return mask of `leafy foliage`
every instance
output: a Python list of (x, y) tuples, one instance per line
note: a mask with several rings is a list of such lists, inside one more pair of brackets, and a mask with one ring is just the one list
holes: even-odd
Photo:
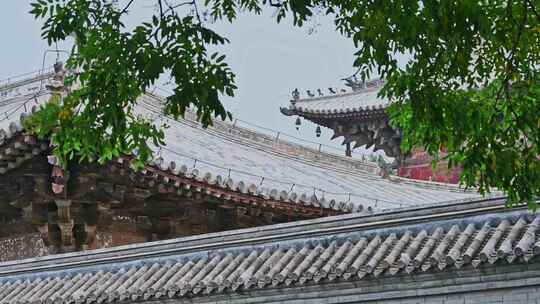
[[(468, 186), (478, 186), (483, 193), (494, 186), (507, 192), (510, 203), (533, 202), (540, 192), (540, 118), (540, 17), (537, 0), (451, 1), (382, 0), (378, 1), (341, 0), (205, 0), (205, 5), (214, 19), (225, 19), (233, 23), (241, 10), (260, 14), (265, 7), (274, 7), (277, 22), (290, 15), (295, 25), (302, 26), (318, 11), (334, 16), (337, 31), (351, 39), (358, 49), (354, 63), (358, 74), (364, 81), (376, 73), (387, 80), (381, 95), (395, 102), (389, 110), (393, 125), (403, 133), (402, 151), (406, 152), (414, 147), (422, 147), (435, 156), (444, 148), (450, 166), (459, 165), (463, 167), (462, 182)], [(60, 106), (71, 114), (59, 122), (62, 130), (68, 125), (79, 131), (66, 131), (58, 139), (60, 154), (70, 156), (74, 149), (67, 143), (74, 138), (80, 141), (77, 145), (98, 155), (106, 155), (101, 139), (117, 153), (144, 146), (144, 140), (151, 137), (160, 143), (163, 134), (131, 115), (134, 100), (166, 70), (170, 70), (178, 86), (173, 95), (168, 97), (165, 111), (176, 116), (182, 115), (188, 105), (194, 104), (202, 121), (209, 125), (212, 115), (226, 116), (219, 99), (220, 94), (234, 95), (234, 76), (223, 61), (223, 56), (206, 54), (206, 44), (223, 44), (227, 40), (203, 25), (195, 1), (171, 3), (165, 0), (155, 0), (160, 12), (147, 23), (143, 23), (132, 31), (127, 31), (120, 20), (133, 0), (122, 9), (106, 0), (68, 0), (61, 4), (36, 0), (32, 12), (36, 17), (46, 18), (43, 35), (50, 43), (65, 39), (71, 32), (77, 35), (77, 47), (70, 60), (70, 66), (83, 69), (78, 78), (82, 87), (72, 93)], [(190, 5), (196, 14), (180, 17), (177, 8)], [(409, 58), (405, 66), (398, 65), (397, 57), (404, 54)], [(87, 143), (86, 134), (94, 134), (101, 141)], [(93, 130), (85, 134), (81, 129)]]
[(51, 138), (57, 147), (54, 152), (64, 163), (76, 157), (80, 160), (97, 158), (102, 163), (123, 153), (137, 152), (137, 164), (141, 165), (151, 157), (151, 151), (147, 143), (148, 139), (157, 145), (163, 144), (164, 133), (149, 121), (134, 114), (134, 105), (138, 97), (148, 89), (164, 72), (169, 72), (174, 82), (180, 84), (168, 98), (164, 109), (165, 113), (176, 117), (181, 116), (190, 105), (196, 104), (198, 116), (204, 125), (210, 124), (212, 116), (219, 116), (224, 120), (228, 114), (221, 104), (219, 96), (223, 94), (234, 96), (234, 75), (223, 61), (225, 56), (216, 53), (207, 55), (207, 45), (224, 44), (227, 40), (202, 25), (191, 16), (181, 16), (171, 9), (128, 31), (121, 20), (127, 9), (120, 9), (114, 2), (95, 0), (73, 0), (63, 2), (40, 0), (32, 4), (32, 13), (37, 17), (47, 17), (43, 29), (43, 36), (50, 44), (65, 39), (71, 35), (76, 35), (75, 46), (67, 65), (81, 72), (69, 78), (67, 84), (76, 84), (75, 89), (60, 103), (51, 103), (45, 111), (29, 122), (29, 127), (39, 134), (55, 133)]

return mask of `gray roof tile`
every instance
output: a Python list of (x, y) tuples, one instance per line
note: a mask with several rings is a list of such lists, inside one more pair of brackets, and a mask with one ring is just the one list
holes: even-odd
[(527, 262), (540, 252), (534, 250), (539, 242), (536, 233), (540, 224), (540, 216), (522, 215), (518, 217), (503, 217), (499, 220), (463, 221), (451, 224), (436, 225), (426, 230), (422, 224), (416, 224), (405, 229), (387, 233), (383, 231), (358, 236), (355, 231), (339, 238), (316, 241), (305, 241), (300, 247), (296, 245), (258, 246), (220, 252), (173, 256), (166, 260), (150, 260), (135, 264), (103, 267), (96, 270), (75, 269), (63, 272), (39, 273), (25, 278), (19, 277), (0, 279), (0, 303), (90, 303), (94, 301), (100, 303), (110, 303), (127, 299), (152, 299), (164, 297), (174, 298), (183, 296), (236, 291), (242, 289), (262, 288), (320, 283), (336, 280), (355, 280), (381, 276), (390, 276), (402, 272), (414, 274), (419, 271), (445, 271), (466, 266), (479, 267), (485, 263), (513, 263), (517, 261)]
[[(210, 185), (217, 185), (224, 189), (272, 200), (318, 208), (322, 205), (344, 212), (367, 212), (384, 209), (444, 202), (452, 200), (478, 197), (478, 193), (466, 192), (454, 186), (423, 182), (416, 182), (399, 179), (395, 181), (382, 178), (374, 173), (375, 166), (352, 161), (351, 159), (323, 153), (285, 141), (266, 140), (265, 135), (250, 130), (239, 128), (223, 122), (216, 122), (214, 127), (204, 129), (192, 119), (193, 114), (188, 113), (188, 117), (172, 124), (172, 120), (165, 117), (157, 117), (155, 112), (163, 101), (160, 97), (149, 94), (141, 97), (136, 110), (142, 115), (156, 117), (155, 124), (170, 122), (171, 127), (165, 130), (167, 146), (162, 150), (156, 149), (158, 156), (152, 167), (142, 173), (176, 186), (178, 191), (194, 186), (177, 182), (175, 176), (183, 177)], [(18, 108), (9, 118), (0, 120), (0, 146), (8, 139), (21, 133), (23, 118), (37, 110), (39, 106), (46, 103), (50, 94), (45, 90), (34, 100), (34, 88), (42, 79), (38, 77), (33, 80), (24, 81), (18, 92), (8, 96), (2, 101), (22, 104), (29, 103), (28, 106)], [(23, 149), (22, 144), (33, 148), (8, 163), (6, 167), (0, 167), (0, 175), (17, 167), (27, 160), (47, 149), (47, 145), (32, 138), (27, 138), (33, 142), (17, 143), (13, 146), (6, 146), (3, 153)], [(194, 167), (193, 154), (198, 157)], [(156, 180), (150, 179), (149, 183), (155, 184)], [(169, 172), (172, 176), (163, 175)], [(205, 187), (199, 184), (194, 187)]]
[(290, 108), (299, 112), (315, 114), (327, 114), (348, 113), (366, 111), (385, 108), (391, 103), (387, 100), (385, 100), (378, 97), (379, 92), (384, 82), (380, 82), (378, 85), (352, 92), (343, 93), (319, 97), (303, 98), (295, 101), (291, 104)]

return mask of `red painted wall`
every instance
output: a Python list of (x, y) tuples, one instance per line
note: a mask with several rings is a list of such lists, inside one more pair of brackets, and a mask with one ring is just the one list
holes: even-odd
[(454, 168), (449, 170), (446, 162), (442, 161), (433, 169), (431, 162), (432, 158), (424, 150), (417, 150), (412, 152), (408, 158), (404, 160), (401, 166), (399, 167), (397, 172), (399, 176), (417, 180), (426, 180), (447, 183), (457, 184), (459, 181), (460, 168)]

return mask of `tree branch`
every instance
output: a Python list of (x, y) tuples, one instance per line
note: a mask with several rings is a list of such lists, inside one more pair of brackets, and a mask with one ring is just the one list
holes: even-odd
[(196, 0), (193, 0), (193, 5), (195, 12), (197, 18), (200, 26), (202, 26), (202, 22), (200, 16), (197, 4), (196, 5)]
[(160, 15), (160, 19), (163, 20), (164, 16), (163, 7), (162, 0), (158, 0), (158, 3)]
[(130, 0), (125, 7), (124, 7), (120, 13), (120, 15), (124, 14), (126, 11), (127, 13), (127, 11), (134, 1), (135, 0)]
[(283, 6), (283, 2), (279, 0), (277, 0), (277, 3), (275, 3), (271, 0), (269, 2), (269, 4), (270, 6), (280, 8)]
[(187, 1), (179, 3), (174, 5), (170, 4), (167, 0), (164, 0), (164, 1), (168, 8), (164, 13), (165, 14), (166, 14), (170, 11), (174, 11), (177, 8), (186, 5), (195, 5), (195, 0)]

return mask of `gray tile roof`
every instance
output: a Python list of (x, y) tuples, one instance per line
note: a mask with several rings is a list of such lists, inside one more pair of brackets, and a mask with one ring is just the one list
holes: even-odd
[[(473, 207), (461, 206), (460, 212), (470, 211), (470, 215), (447, 214), (443, 219), (433, 220), (449, 210), (431, 210), (432, 222), (424, 223), (410, 223), (415, 217), (397, 219), (397, 223), (380, 229), (375, 222), (365, 228), (357, 228), (348, 232), (344, 225), (349, 217), (343, 216), (335, 219), (337, 227), (330, 235), (314, 237), (307, 236), (290, 240), (288, 234), (278, 235), (279, 240), (241, 246), (232, 244), (218, 250), (191, 250), (191, 253), (175, 254), (154, 258), (151, 254), (136, 254), (137, 245), (124, 250), (123, 256), (134, 255), (130, 262), (119, 263), (114, 261), (114, 257), (95, 261), (95, 266), (85, 267), (67, 263), (67, 269), (54, 271), (32, 267), (31, 261), (25, 273), (0, 278), (0, 303), (111, 303), (126, 300), (140, 300), (202, 296), (206, 294), (229, 293), (258, 289), (323, 284), (336, 280), (365, 280), (398, 274), (411, 275), (421, 272), (451, 272), (463, 267), (476, 268), (497, 263), (527, 263), (540, 254), (540, 240), (537, 236), (540, 224), (540, 217), (523, 210), (490, 212), (490, 208), (484, 209), (485, 215), (476, 215)], [(299, 222), (288, 226), (288, 230), (303, 224)], [(0, 265), (0, 276), (6, 266)], [(56, 259), (61, 265), (64, 256)]]
[(326, 114), (340, 114), (351, 113), (375, 110), (386, 108), (390, 103), (389, 101), (379, 98), (378, 94), (383, 85), (383, 82), (377, 81), (371, 86), (356, 91), (325, 96), (303, 98), (291, 101), (289, 109), (299, 113), (305, 113), (325, 115)]
[[(403, 179), (386, 180), (371, 171), (343, 166), (336, 162), (332, 163), (324, 161), (324, 154), (321, 154), (321, 160), (308, 160), (302, 156), (297, 156), (279, 147), (268, 147), (251, 138), (243, 138), (228, 131), (230, 125), (224, 124), (208, 129), (204, 129), (188, 120), (182, 120), (178, 123), (164, 117), (156, 117), (156, 123), (167, 123), (171, 126), (165, 132), (167, 145), (159, 154), (163, 160), (162, 164), (164, 169), (173, 161), (173, 167), (185, 166), (189, 169), (194, 165), (200, 176), (204, 176), (208, 172), (211, 176), (230, 177), (237, 183), (241, 182), (247, 187), (256, 188), (263, 192), (289, 193), (298, 198), (303, 196), (309, 199), (314, 195), (320, 200), (324, 197), (327, 203), (334, 199), (336, 204), (352, 204), (351, 210), (381, 209), (434, 203), (467, 198), (478, 197), (478, 193), (462, 191), (458, 186), (416, 181), (410, 182)], [(160, 102), (155, 97), (145, 96), (142, 102)], [(139, 107), (140, 113), (151, 116), (146, 107)], [(232, 169), (229, 173), (228, 168)]]
[[(167, 146), (162, 149), (156, 149), (157, 157), (155, 165), (162, 170), (233, 190), (276, 199), (286, 202), (333, 208), (347, 212), (361, 212), (416, 205), (429, 204), (479, 197), (477, 193), (464, 191), (455, 186), (434, 183), (409, 181), (402, 179), (384, 179), (374, 173), (374, 166), (363, 163), (359, 166), (352, 165), (351, 160), (322, 153), (313, 156), (315, 151), (282, 141), (277, 144), (269, 144), (260, 133), (250, 131), (231, 131), (234, 127), (226, 123), (218, 123), (213, 127), (204, 129), (190, 117), (176, 121), (156, 114), (161, 98), (150, 94), (142, 97), (137, 108), (138, 113), (155, 119), (155, 124), (168, 123), (171, 127), (165, 130)], [(31, 80), (22, 81), (20, 87), (9, 87), (8, 93), (0, 103), (0, 110), (12, 109), (4, 119), (0, 118), (0, 143), (7, 142), (22, 130), (21, 120), (48, 100), (49, 92), (43, 89), (43, 75)], [(18, 166), (25, 160), (32, 157), (32, 152), (14, 149), (19, 155), (4, 162), (0, 161), (0, 174)], [(47, 147), (37, 142), (32, 151), (38, 153)], [(154, 108), (148, 106), (153, 104)]]

